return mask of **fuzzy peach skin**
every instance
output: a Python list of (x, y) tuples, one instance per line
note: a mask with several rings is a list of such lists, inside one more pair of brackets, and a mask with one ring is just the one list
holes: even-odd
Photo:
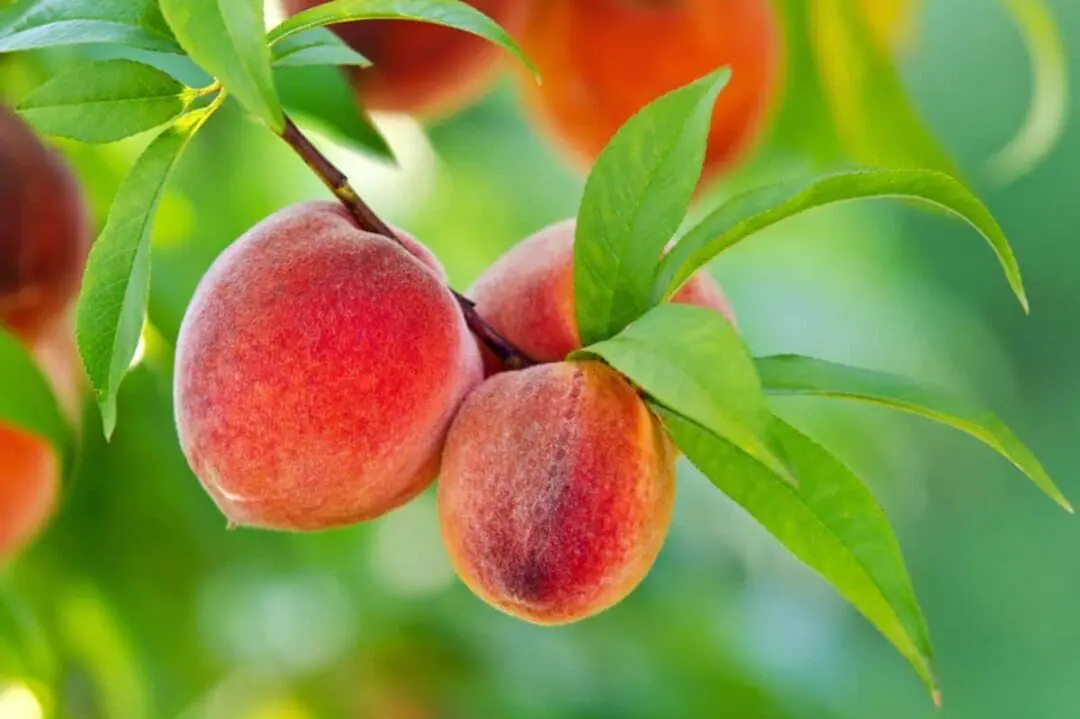
[(662, 427), (627, 381), (614, 371), (599, 362), (570, 362), (543, 365), (490, 378), (469, 396), (453, 424), (443, 456), (443, 471), (438, 487), (438, 509), (445, 546), (460, 577), (481, 598), (503, 611), (536, 624), (562, 624), (593, 616), (623, 599), (643, 580), (658, 555), (670, 525), (674, 492), (674, 454)]
[[(503, 51), (489, 42), (462, 31), (420, 22), (373, 20), (339, 24), (330, 26), (344, 41), (374, 63), (373, 67), (349, 70), (359, 99), (366, 109), (405, 113), (426, 117), (447, 115), (469, 104), (491, 87)], [(520, 32), (528, 2), (524, 0), (472, 0), (467, 3), (493, 19), (513, 36)], [(323, 4), (324, 0), (283, 0), (284, 11), (290, 15)]]
[(723, 66), (731, 66), (733, 79), (719, 98), (714, 111), (705, 168), (706, 180), (716, 175), (742, 157), (758, 137), (779, 94), (782, 47), (779, 21), (771, 0), (546, 0), (532, 4), (521, 41), (528, 56), (536, 63), (544, 80), (540, 87), (522, 73), (522, 85), (532, 107), (557, 140), (588, 167), (624, 123), (652, 101)]
[[(489, 267), (468, 292), (481, 316), (504, 337), (537, 362), (561, 361), (581, 346), (575, 313), (573, 248), (576, 222), (568, 220), (546, 228), (515, 246)], [(734, 325), (735, 317), (728, 301), (714, 279), (705, 272), (699, 272), (674, 296), (672, 301), (714, 309), (722, 314)], [(485, 363), (489, 374), (498, 369), (498, 360), (485, 353)]]
[(303, 531), (327, 529), (377, 517), (402, 504), (426, 488), (436, 476), (445, 435), (457, 407), (482, 376), (479, 352), (455, 300), (437, 273), (389, 239), (361, 231), (337, 203), (306, 203), (283, 210), (258, 224), (223, 253), (203, 279), (184, 318), (178, 342), (174, 392), (180, 444), (194, 472), (228, 518), (237, 525)]
[(63, 312), (77, 292), (90, 245), (90, 226), (81, 190), (75, 178), (58, 154), (44, 145), (14, 112), (0, 105), (0, 323), (25, 339), (32, 339)]
[[(10, 426), (0, 425), (0, 562), (10, 559), (29, 543), (40, 531), (54, 512), (58, 501), (60, 484), (60, 462), (48, 441)], [(84, 385), (84, 374), (75, 348), (74, 331), (69, 322), (61, 321), (42, 331), (41, 337), (30, 348), (53, 387), (62, 408), (73, 423), (77, 422)]]

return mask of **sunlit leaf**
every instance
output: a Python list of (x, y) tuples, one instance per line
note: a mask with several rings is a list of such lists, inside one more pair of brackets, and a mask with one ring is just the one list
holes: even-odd
[(928, 632), (895, 536), (883, 511), (865, 485), (835, 456), (787, 424), (777, 419), (773, 430), (800, 482), (797, 487), (785, 482), (750, 457), (696, 423), (660, 407), (655, 407), (680, 449), (709, 480), (744, 509), (797, 558), (816, 571), (875, 626), (911, 664), (938, 700)]
[(672, 92), (651, 103), (623, 125), (599, 157), (587, 181), (577, 223), (574, 251), (576, 317), (584, 345), (608, 339), (646, 311), (652, 304), (651, 278), (661, 254), (686, 215), (701, 176), (714, 104), (732, 74), (725, 68)]
[(272, 78), (270, 50), (265, 38), (264, 0), (160, 0), (162, 11), (181, 46), (203, 69), (218, 79), (229, 93), (235, 96), (246, 109), (267, 124), (274, 132), (281, 133), (285, 126), (283, 113)]
[(111, 60), (85, 64), (42, 85), (24, 99), (17, 108), (20, 114), (41, 132), (90, 143), (104, 143), (116, 141), (160, 126), (177, 118), (189, 105), (194, 98), (194, 93), (165, 73), (153, 67), (128, 60)]
[(9, 8), (0, 9), (0, 53), (64, 45), (99, 43), (116, 43), (142, 49), (173, 53), (180, 49), (163, 19), (156, 0), (21, 0)]
[(654, 308), (611, 339), (587, 347), (573, 356), (596, 356), (603, 359), (660, 404), (694, 421), (738, 447), (779, 475), (792, 479), (770, 436), (772, 417), (751, 355), (738, 334), (722, 315), (710, 309), (682, 304), (668, 304)]
[(372, 63), (347, 45), (332, 32), (324, 28), (316, 28), (288, 38), (274, 45), (272, 49), (272, 63), (275, 68), (325, 65), (334, 66), (352, 66), (367, 67)]
[(777, 356), (758, 360), (758, 367), (765, 390), (779, 394), (796, 394), (843, 398), (878, 404), (918, 415), (955, 428), (980, 440), (1008, 459), (1031, 479), (1040, 489), (1061, 506), (1072, 513), (1072, 507), (1034, 455), (998, 417), (969, 401), (940, 389), (900, 376), (799, 356)]
[(1057, 144), (1065, 129), (1068, 110), (1068, 63), (1063, 41), (1059, 34), (1052, 10), (1044, 0), (1003, 0), (1025, 41), (1032, 64), (1032, 99), (1025, 121), (1015, 137), (995, 156), (989, 161), (987, 168), (992, 178), (1002, 183), (1010, 182), (1029, 172), (1044, 159)]
[(822, 84), (838, 132), (849, 153), (863, 164), (887, 167), (922, 167), (940, 170), (955, 176), (960, 174), (952, 160), (927, 127), (912, 104), (887, 47), (876, 41), (864, 15), (852, 0), (815, 0), (809, 7), (813, 47)]
[(427, 22), (453, 28), (473, 34), (494, 43), (514, 55), (535, 73), (535, 66), (527, 59), (511, 36), (489, 17), (467, 4), (456, 0), (334, 0), (301, 12), (288, 19), (272, 30), (269, 35), (271, 43), (276, 44), (292, 36), (310, 29), (350, 21), (373, 20), (407, 20)]
[(715, 210), (684, 236), (661, 262), (654, 289), (657, 298), (668, 298), (699, 269), (722, 252), (744, 239), (785, 219), (822, 206), (858, 199), (893, 197), (923, 202), (956, 216), (980, 232), (994, 250), (1012, 289), (1026, 311), (1028, 303), (1017, 261), (1005, 234), (987, 207), (961, 183), (948, 175), (931, 170), (897, 169), (840, 173), (759, 188), (736, 197)]
[(204, 115), (170, 127), (153, 141), (140, 157), (118, 191), (104, 229), (93, 247), (85, 274), (77, 310), (77, 337), (79, 349), (101, 408), (105, 434), (110, 437), (116, 423), (116, 397), (120, 384), (134, 357), (143, 327), (150, 286), (150, 258), (149, 235), (155, 210), (171, 171), (189, 141), (201, 125)]

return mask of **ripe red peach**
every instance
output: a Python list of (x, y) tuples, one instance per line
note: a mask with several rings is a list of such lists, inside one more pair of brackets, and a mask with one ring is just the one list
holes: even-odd
[(180, 442), (191, 468), (233, 524), (299, 531), (327, 529), (377, 517), (402, 504), (426, 488), (436, 476), (446, 431), (461, 400), (482, 378), (479, 352), (454, 298), (435, 271), (390, 239), (362, 231), (337, 203), (306, 203), (281, 211), (255, 226), (223, 253), (203, 279), (184, 318), (178, 342), (174, 393)]
[(778, 96), (782, 51), (779, 22), (771, 0), (546, 0), (532, 4), (521, 40), (526, 53), (537, 65), (544, 81), (540, 87), (523, 75), (526, 95), (535, 112), (559, 142), (588, 167), (624, 123), (652, 101), (725, 65), (732, 67), (733, 77), (717, 102), (713, 116), (705, 168), (706, 180), (739, 160), (761, 134), (769, 111)]
[[(477, 311), (495, 330), (537, 362), (561, 361), (582, 346), (576, 320), (574, 296), (574, 254), (575, 221), (569, 220), (549, 227), (519, 243), (493, 264), (475, 283), (468, 294), (476, 303)], [(706, 307), (721, 312), (734, 326), (735, 320), (731, 307), (719, 286), (709, 274), (700, 271), (673, 297), (672, 301)], [(497, 360), (485, 354), (485, 361), (490, 373), (497, 365)]]
[(90, 229), (82, 193), (75, 178), (57, 153), (46, 147), (16, 114), (0, 105), (0, 324), (26, 339), (32, 339), (63, 312), (77, 292), (90, 241)]
[(674, 492), (674, 451), (661, 426), (629, 383), (616, 372), (599, 362), (566, 362), (538, 366), (491, 377), (469, 396), (453, 423), (443, 456), (443, 471), (438, 487), (438, 509), (445, 546), (460, 577), (481, 598), (507, 613), (538, 624), (568, 623), (594, 615), (622, 600), (644, 579), (661, 549), (670, 524)]
[[(499, 64), (501, 50), (489, 42), (462, 31), (426, 23), (408, 21), (374, 20), (339, 24), (330, 26), (343, 40), (374, 63), (372, 68), (350, 70), (358, 98), (366, 109), (406, 113), (426, 117), (449, 114), (476, 99), (490, 87)], [(520, 30), (527, 6), (526, 0), (470, 0), (468, 4), (495, 20), (513, 36)], [(323, 3), (327, 0), (284, 0), (283, 7), (290, 16)]]

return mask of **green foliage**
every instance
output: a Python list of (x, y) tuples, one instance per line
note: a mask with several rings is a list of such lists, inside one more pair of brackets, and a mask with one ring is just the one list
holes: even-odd
[(964, 220), (983, 235), (995, 252), (1011, 287), (1026, 311), (1028, 302), (1015, 256), (1004, 232), (987, 207), (961, 183), (952, 177), (936, 171), (899, 169), (861, 171), (835, 174), (755, 189), (734, 198), (710, 214), (684, 236), (660, 264), (655, 285), (655, 295), (660, 299), (669, 297), (699, 269), (722, 252), (744, 239), (780, 221), (822, 206), (857, 199), (895, 197), (926, 203)]
[(58, 458), (70, 462), (69, 452), (73, 449), (73, 433), (70, 425), (64, 417), (50, 384), (33, 358), (17, 338), (0, 327), (0, 375), (3, 379), (4, 390), (0, 394), (0, 423), (20, 429), (45, 439), (52, 445)]
[(971, 402), (940, 389), (926, 386), (911, 379), (811, 358), (795, 356), (778, 356), (758, 360), (757, 367), (766, 390), (778, 394), (795, 394), (852, 399), (881, 405), (918, 415), (955, 428), (980, 440), (1011, 461), (1054, 501), (1071, 513), (1072, 507), (1031, 451), (994, 415)]
[(584, 197), (578, 215), (574, 252), (576, 318), (583, 343), (587, 345), (610, 338), (652, 306), (650, 276), (667, 243), (680, 226), (689, 207), (701, 175), (714, 104), (731, 77), (730, 70), (725, 68), (660, 98), (627, 121), (598, 158), (586, 184)]
[(96, 43), (115, 43), (147, 50), (174, 53), (180, 49), (163, 19), (156, 0), (66, 0), (62, 2), (34, 0), (21, 0), (9, 8), (0, 10), (0, 53), (64, 45)]
[(793, 481), (770, 432), (772, 419), (752, 357), (735, 330), (720, 314), (710, 309), (686, 305), (670, 304), (656, 307), (612, 338), (585, 348), (577, 356), (595, 355), (605, 360), (662, 406), (692, 420), (740, 449), (780, 476)]
[(161, 0), (161, 10), (184, 50), (204, 69), (215, 77), (250, 112), (279, 134), (284, 130), (284, 116), (272, 79), (270, 50), (264, 38), (265, 21), (263, 0)]
[(100, 405), (106, 436), (111, 435), (116, 425), (116, 397), (121, 382), (135, 354), (143, 328), (150, 286), (150, 258), (149, 235), (154, 213), (171, 170), (208, 113), (203, 112), (165, 131), (152, 142), (139, 159), (117, 192), (106, 226), (93, 247), (85, 274), (77, 311), (77, 336), (79, 349)]
[(510, 35), (491, 19), (471, 6), (458, 0), (334, 0), (299, 13), (285, 21), (271, 31), (269, 38), (272, 45), (276, 44), (310, 29), (343, 22), (369, 20), (404, 20), (421, 21), (453, 28), (476, 35), (490, 41), (510, 52), (535, 73), (535, 67), (522, 52)]
[(150, 130), (175, 120), (186, 110), (194, 98), (194, 93), (165, 73), (151, 66), (127, 60), (114, 60), (86, 64), (51, 80), (24, 98), (18, 106), (18, 112), (41, 132), (90, 143), (108, 143)]
[(689, 460), (721, 491), (736, 502), (800, 560), (820, 574), (894, 644), (936, 696), (937, 687), (931, 663), (931, 650), (928, 632), (895, 537), (886, 517), (871, 494), (853, 473), (826, 450), (777, 418), (773, 430), (800, 482), (798, 487), (792, 486), (698, 423), (658, 406), (656, 410)]
[(306, 32), (292, 36), (274, 45), (272, 49), (272, 63), (275, 68), (285, 67), (318, 66), (350, 66), (367, 67), (372, 63), (340, 40), (335, 34), (324, 28), (316, 28)]

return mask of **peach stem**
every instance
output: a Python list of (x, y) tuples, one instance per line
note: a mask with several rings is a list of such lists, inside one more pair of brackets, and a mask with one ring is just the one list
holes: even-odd
[[(296, 152), (352, 214), (361, 229), (398, 241), (392, 230), (363, 200), (349, 183), (348, 178), (321, 153), (300, 130), (290, 118), (286, 116), (284, 130), (281, 136)], [(483, 319), (475, 309), (475, 303), (467, 297), (450, 288), (461, 309), (469, 328), (499, 359), (508, 368), (514, 370), (532, 366), (537, 363), (503, 337)]]

